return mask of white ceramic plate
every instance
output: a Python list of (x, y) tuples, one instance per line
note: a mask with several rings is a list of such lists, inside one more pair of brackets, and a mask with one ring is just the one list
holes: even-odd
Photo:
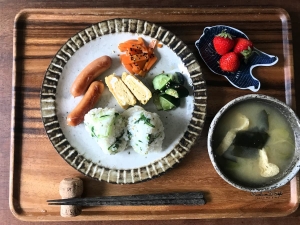
[[(41, 91), (41, 108), (44, 125), (50, 140), (57, 151), (71, 166), (88, 176), (96, 179), (114, 183), (135, 183), (156, 177), (170, 168), (184, 157), (200, 134), (203, 126), (206, 110), (206, 88), (198, 62), (184, 43), (173, 34), (162, 27), (146, 21), (131, 19), (112, 19), (95, 24), (78, 33), (67, 41), (58, 52), (47, 69)], [(120, 64), (118, 44), (130, 39), (136, 39), (141, 36), (148, 44), (154, 37), (163, 43), (163, 47), (156, 49), (155, 53), (159, 60), (142, 81), (150, 88), (154, 76), (164, 72), (182, 72), (186, 77), (186, 87), (190, 90), (190, 95), (181, 101), (180, 107), (171, 111), (157, 111), (151, 99), (144, 108), (149, 111), (158, 113), (163, 123), (165, 130), (165, 138), (163, 144), (163, 152), (152, 152), (144, 156), (135, 152), (130, 148), (115, 155), (108, 155), (104, 153), (93, 139), (86, 132), (83, 124), (73, 127), (67, 126), (66, 117), (79, 102), (82, 97), (73, 97), (70, 93), (71, 85), (81, 70), (92, 61), (100, 56), (107, 55), (113, 59), (112, 67), (98, 78), (104, 81), (104, 77), (113, 73), (120, 75), (127, 70)], [(107, 87), (96, 107), (114, 107), (120, 112), (124, 111), (118, 104)]]

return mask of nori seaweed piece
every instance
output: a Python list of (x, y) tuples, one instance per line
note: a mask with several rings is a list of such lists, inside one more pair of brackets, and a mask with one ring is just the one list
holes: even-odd
[(236, 133), (236, 136), (234, 140), (233, 139), (233, 144), (237, 146), (241, 146), (251, 148), (255, 148), (262, 149), (265, 145), (269, 137), (268, 133), (260, 131), (240, 131)]
[(233, 162), (237, 162), (238, 160), (238, 158), (254, 158), (258, 157), (259, 149), (257, 148), (252, 148), (240, 146), (236, 146), (232, 145), (224, 152), (225, 153), (221, 156), (228, 160), (232, 161)]
[(265, 131), (265, 132), (269, 130), (269, 126), (268, 115), (266, 111), (264, 110), (263, 110), (259, 112), (258, 117), (258, 124), (257, 126), (260, 131)]
[(224, 157), (224, 158), (234, 162), (237, 162), (237, 158), (233, 153), (233, 151), (235, 147), (234, 145), (230, 145), (230, 147), (223, 153), (222, 157)]
[(241, 146), (235, 146), (235, 147), (232, 152), (233, 155), (237, 157), (244, 158), (254, 158), (258, 157), (259, 153), (259, 149), (258, 148), (254, 148)]

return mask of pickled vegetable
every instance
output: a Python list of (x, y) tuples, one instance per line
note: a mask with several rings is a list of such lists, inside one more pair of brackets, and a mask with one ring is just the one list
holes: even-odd
[(171, 77), (165, 74), (159, 74), (161, 75), (157, 75), (153, 80), (153, 85), (155, 90), (159, 90), (162, 91), (171, 80)]
[(167, 94), (163, 94), (159, 96), (159, 98), (161, 105), (164, 111), (165, 110), (170, 110), (175, 108), (179, 106), (180, 104), (180, 100), (177, 98), (175, 98)]
[(160, 109), (167, 110), (174, 109), (180, 105), (180, 98), (184, 98), (188, 96), (190, 94), (189, 93), (188, 89), (183, 86), (184, 82), (184, 75), (178, 72), (175, 73), (171, 75), (167, 74), (160, 74), (155, 77), (152, 82), (156, 93), (154, 94), (153, 95), (153, 101), (157, 109), (158, 110), (162, 110)]
[(175, 72), (172, 76), (172, 82), (183, 85), (185, 81), (185, 78), (183, 74), (179, 72)]

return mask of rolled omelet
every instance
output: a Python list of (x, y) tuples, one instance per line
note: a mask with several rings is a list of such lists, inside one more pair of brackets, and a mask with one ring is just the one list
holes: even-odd
[(122, 80), (130, 90), (137, 99), (139, 101), (144, 105), (151, 99), (152, 95), (151, 91), (137, 78), (134, 75), (128, 74), (125, 72), (123, 72), (122, 76)]
[(135, 97), (128, 88), (123, 82), (122, 79), (114, 74), (108, 75), (110, 76), (105, 77), (105, 82), (109, 89), (109, 90), (113, 95), (117, 101), (120, 106), (124, 109), (126, 109), (130, 106), (132, 106), (136, 104), (136, 99)]

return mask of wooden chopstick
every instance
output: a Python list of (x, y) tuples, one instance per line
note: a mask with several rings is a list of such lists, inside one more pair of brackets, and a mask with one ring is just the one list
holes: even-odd
[(51, 200), (47, 200), (49, 205), (74, 205), (89, 206), (112, 205), (204, 205), (205, 203), (204, 197), (202, 192), (176, 192), (178, 193), (156, 194), (133, 195), (123, 196), (109, 196), (97, 197), (79, 198), (59, 199)]

